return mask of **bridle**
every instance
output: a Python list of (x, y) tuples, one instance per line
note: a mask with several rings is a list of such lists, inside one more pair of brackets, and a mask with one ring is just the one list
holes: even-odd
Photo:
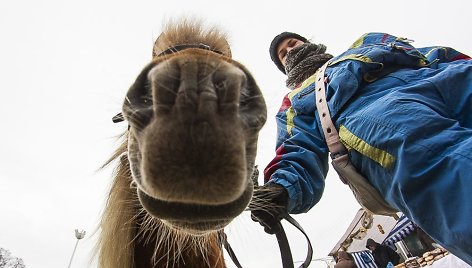
[[(294, 268), (294, 263), (289, 243), (281, 221), (279, 221), (269, 228), (276, 230), (275, 234), (278, 242), (283, 268)], [(284, 219), (300, 231), (305, 237), (307, 241), (307, 255), (303, 263), (298, 268), (305, 268), (309, 266), (311, 262), (313, 254), (313, 250), (310, 239), (299, 223), (287, 213), (282, 218)], [(196, 44), (181, 44), (168, 48), (157, 55), (158, 57), (175, 53), (186, 49), (193, 48), (206, 50), (223, 55), (221, 51), (216, 50), (207, 45), (200, 43)], [(222, 238), (223, 246), (234, 263), (239, 268), (243, 268), (240, 263), (227, 239), (226, 234), (222, 231), (220, 234)], [(120, 112), (112, 118), (113, 123), (123, 122), (125, 120), (122, 113)]]
[[(283, 268), (294, 268), (294, 263), (289, 243), (281, 221), (279, 221), (273, 226), (268, 226), (273, 230), (277, 230), (275, 233), (278, 242)], [(283, 216), (283, 220), (284, 219), (295, 227), (303, 234), (306, 239), (307, 243), (307, 255), (305, 259), (299, 268), (305, 268), (309, 266), (312, 260), (313, 250), (310, 239), (299, 223), (293, 218), (288, 214), (287, 214)], [(238, 268), (242, 268), (242, 265), (240, 263), (227, 239), (226, 235), (223, 232), (223, 245), (231, 259)]]
[[(305, 268), (309, 266), (312, 260), (313, 250), (310, 239), (299, 223), (292, 217), (287, 213), (281, 215), (281, 218), (276, 222), (265, 223), (269, 226), (264, 226), (275, 232), (270, 234), (275, 234), (279, 247), (283, 268), (294, 268), (294, 263), (290, 247), (285, 231), (281, 222), (282, 219), (284, 219), (289, 223), (299, 230), (304, 236), (307, 242), (307, 254), (305, 259), (299, 268)], [(235, 264), (238, 268), (242, 268), (242, 267), (227, 240), (226, 235), (223, 235), (223, 244), (229, 255)], [(253, 181), (254, 187), (259, 187), (258, 179), (259, 173), (256, 165), (251, 176), (251, 180)]]
[(175, 53), (185, 49), (194, 48), (206, 50), (214, 52), (219, 54), (224, 55), (222, 52), (211, 48), (210, 46), (200, 43), (198, 44), (184, 44), (176, 45), (172, 47), (168, 48), (157, 55), (158, 57), (161, 56)]

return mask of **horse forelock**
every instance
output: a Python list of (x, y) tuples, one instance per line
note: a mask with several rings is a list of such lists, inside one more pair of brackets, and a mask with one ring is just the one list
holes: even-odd
[(231, 50), (226, 33), (215, 26), (209, 27), (204, 25), (203, 21), (194, 19), (180, 19), (177, 23), (173, 21), (169, 21), (164, 25), (163, 30), (159, 37), (155, 41), (153, 49), (153, 57), (155, 57), (167, 49), (176, 45), (197, 44), (203, 44), (209, 46), (211, 50), (219, 51), (224, 55), (231, 58)]

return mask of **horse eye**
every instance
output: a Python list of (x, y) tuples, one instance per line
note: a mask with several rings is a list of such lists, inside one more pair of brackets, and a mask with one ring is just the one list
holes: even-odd
[(151, 84), (149, 80), (147, 80), (144, 85), (143, 87), (144, 87), (143, 93), (140, 97), (143, 104), (152, 105), (152, 88)]
[(123, 115), (128, 121), (131, 126), (137, 129), (141, 129), (145, 127), (150, 121), (153, 115), (152, 87), (149, 81), (143, 79), (134, 84), (128, 93), (123, 106)]

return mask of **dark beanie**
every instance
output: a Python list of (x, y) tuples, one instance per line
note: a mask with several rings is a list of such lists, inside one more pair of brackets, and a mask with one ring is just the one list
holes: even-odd
[(376, 246), (378, 243), (373, 240), (374, 239), (369, 238), (366, 243), (366, 248), (369, 248), (369, 246)]
[(285, 68), (284, 67), (280, 61), (278, 56), (277, 49), (280, 43), (286, 39), (290, 38), (294, 38), (302, 41), (306, 43), (309, 41), (306, 38), (299, 35), (295, 33), (289, 32), (282, 32), (282, 33), (276, 36), (271, 42), (269, 50), (270, 56), (272, 60), (278, 68), (280, 70), (285, 74), (286, 74)]

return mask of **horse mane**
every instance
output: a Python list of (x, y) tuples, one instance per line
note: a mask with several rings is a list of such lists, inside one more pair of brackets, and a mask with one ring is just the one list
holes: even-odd
[(153, 58), (166, 49), (176, 45), (191, 44), (204, 44), (208, 46), (213, 50), (221, 52), (227, 57), (231, 58), (231, 51), (230, 46), (227, 40), (227, 35), (223, 32), (219, 30), (216, 26), (208, 27), (204, 25), (203, 21), (194, 19), (187, 19), (183, 18), (177, 23), (171, 20), (163, 26), (162, 34), (156, 39), (153, 49)]
[(107, 166), (119, 159), (118, 165), (114, 171), (114, 176), (100, 224), (100, 234), (95, 251), (99, 257), (98, 262), (100, 267), (133, 267), (133, 240), (137, 229), (133, 222), (136, 218), (137, 199), (136, 194), (130, 186), (131, 182), (131, 176), (129, 166), (126, 155), (127, 147), (127, 133), (121, 136), (124, 140), (109, 160), (104, 164), (102, 168)]

